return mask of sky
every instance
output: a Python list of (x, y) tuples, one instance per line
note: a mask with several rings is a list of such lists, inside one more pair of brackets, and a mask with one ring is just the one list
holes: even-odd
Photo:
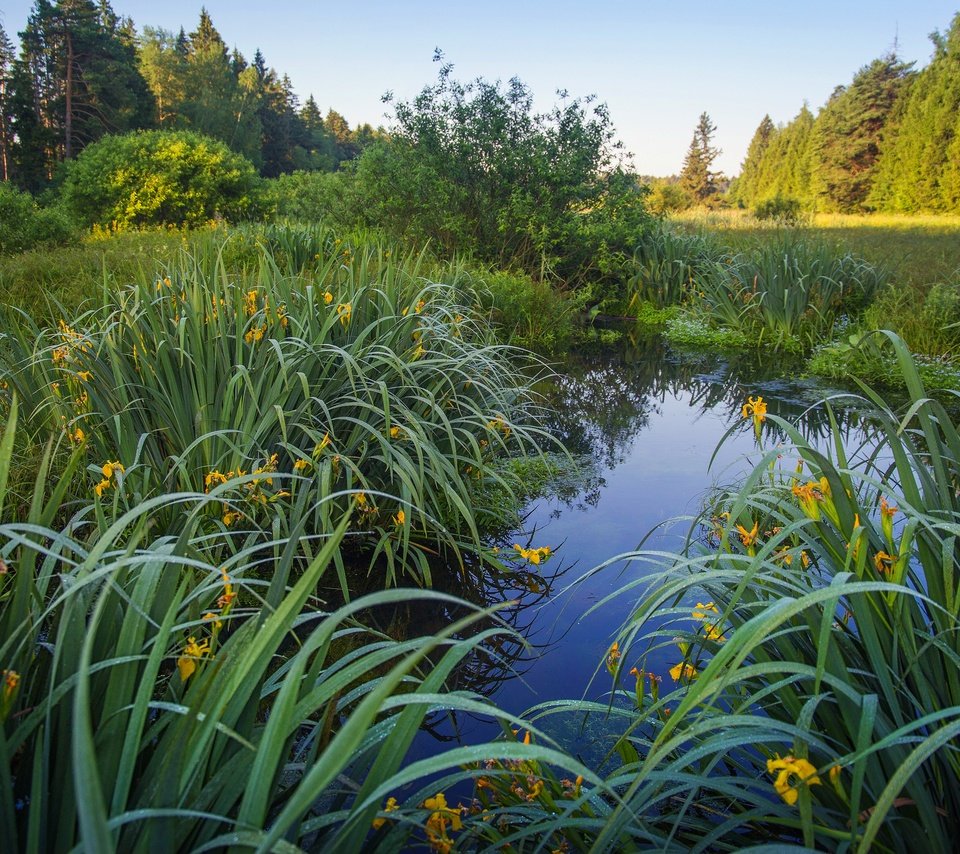
[[(738, 172), (752, 134), (766, 112), (777, 123), (786, 123), (807, 103), (816, 112), (837, 85), (848, 84), (858, 69), (897, 45), (901, 58), (925, 66), (931, 54), (930, 31), (947, 29), (960, 0), (856, 0), (673, 0), (567, 2), (563, 0), (476, 0), (470, 4), (453, 0), (357, 0), (353, 3), (205, 0), (205, 5), (226, 43), (250, 59), (259, 47), (271, 67), (289, 75), (302, 101), (312, 93), (323, 111), (333, 107), (351, 122), (390, 126), (382, 96), (388, 90), (404, 101), (435, 80), (434, 48), (441, 48), (459, 80), (520, 78), (533, 90), (539, 110), (551, 107), (560, 88), (575, 96), (594, 94), (608, 105), (614, 126), (640, 174), (668, 175), (679, 171), (700, 113), (708, 112), (717, 128), (714, 143), (723, 150), (715, 165), (731, 176)], [(202, 0), (112, 0), (114, 10), (143, 26), (194, 29)], [(26, 23), (33, 0), (0, 0), (0, 21), (12, 38)]]

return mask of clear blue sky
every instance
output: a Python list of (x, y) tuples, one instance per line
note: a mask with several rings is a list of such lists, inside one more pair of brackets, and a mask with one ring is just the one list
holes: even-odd
[[(435, 78), (432, 50), (440, 46), (459, 78), (508, 79), (515, 74), (531, 86), (541, 107), (549, 106), (558, 87), (574, 95), (597, 94), (610, 108), (614, 123), (639, 172), (660, 175), (678, 171), (700, 112), (707, 111), (718, 128), (716, 142), (724, 151), (717, 164), (729, 174), (737, 173), (751, 135), (766, 111), (776, 123), (788, 121), (806, 100), (815, 111), (826, 101), (835, 86), (848, 83), (857, 69), (891, 48), (897, 38), (901, 56), (922, 66), (930, 59), (929, 32), (947, 29), (960, 0), (780, 1), (772, 0), (662, 0), (570, 2), (563, 0), (476, 0), (470, 3), (427, 0), (316, 0), (312, 2), (204, 0), (216, 26), (230, 46), (237, 46), (249, 60), (259, 46), (269, 65), (290, 76), (301, 99), (312, 93), (323, 110), (334, 106), (351, 122), (387, 123), (380, 97), (388, 89), (408, 99)], [(116, 12), (132, 17), (138, 26), (194, 29), (201, 4), (193, 0), (112, 0)], [(33, 0), (0, 0), (0, 20), (12, 38), (25, 24)]]

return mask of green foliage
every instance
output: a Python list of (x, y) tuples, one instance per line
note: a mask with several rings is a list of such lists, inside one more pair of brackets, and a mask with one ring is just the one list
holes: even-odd
[(957, 355), (960, 350), (960, 277), (956, 274), (948, 280), (923, 287), (890, 287), (883, 290), (877, 300), (864, 317), (864, 326), (868, 329), (890, 329), (904, 339), (913, 352), (931, 355)]
[(678, 183), (662, 180), (651, 183), (650, 192), (646, 200), (646, 206), (654, 215), (664, 217), (690, 207), (691, 200)]
[(75, 227), (61, 207), (40, 208), (29, 194), (19, 192), (7, 183), (0, 183), (0, 254), (18, 253), (48, 244), (61, 244), (69, 240), (75, 233)]
[(528, 273), (487, 270), (455, 260), (439, 277), (474, 298), (479, 311), (497, 328), (500, 339), (543, 353), (562, 353), (570, 344), (575, 334), (575, 324), (590, 295), (588, 289), (576, 292), (562, 291), (541, 280), (535, 280)]
[(712, 171), (712, 165), (722, 151), (711, 144), (716, 128), (706, 111), (700, 116), (680, 174), (679, 186), (694, 204), (706, 204), (717, 192), (717, 174)]
[(116, 17), (108, 2), (97, 4), (90, 0), (59, 0), (35, 3), (21, 36), (21, 51), (11, 80), (13, 125), (12, 168), (10, 174), (19, 185), (36, 192), (47, 185), (57, 163), (70, 158), (107, 133), (120, 133), (149, 125), (153, 109), (152, 97), (136, 65), (132, 26)]
[(911, 65), (903, 63), (892, 52), (859, 70), (849, 87), (838, 89), (818, 115), (811, 144), (813, 161), (811, 190), (820, 205), (830, 210), (857, 211), (864, 207), (871, 190), (879, 156), (880, 146), (888, 122), (901, 95), (909, 85)]
[(776, 129), (766, 116), (753, 137), (739, 177), (729, 191), (731, 200), (749, 207), (770, 196), (787, 195), (799, 198), (804, 205), (830, 211), (960, 212), (960, 136), (956, 131), (956, 118), (960, 103), (960, 15), (956, 15), (946, 33), (933, 33), (934, 55), (928, 65), (919, 72), (890, 53), (861, 68), (848, 86), (839, 86), (815, 118), (806, 106), (792, 122)]
[(627, 281), (628, 311), (632, 311), (638, 303), (649, 303), (660, 308), (677, 305), (690, 295), (695, 279), (704, 272), (710, 263), (722, 257), (722, 250), (717, 244), (701, 234), (691, 234), (661, 224), (643, 234), (636, 248), (630, 277)]
[(577, 284), (597, 276), (615, 275), (618, 262), (649, 220), (643, 205), (644, 192), (618, 165), (609, 114), (603, 105), (591, 104), (592, 99), (565, 101), (546, 114), (534, 114), (532, 93), (520, 80), (512, 79), (506, 87), (480, 79), (466, 84), (452, 79), (450, 65), (442, 66), (436, 85), (426, 87), (413, 101), (394, 104), (395, 122), (390, 141), (377, 142), (359, 160), (356, 174), (365, 224), (378, 227), (422, 245), (430, 240), (443, 253), (462, 252), (499, 267), (516, 266), (541, 277), (552, 275)]
[[(222, 242), (226, 232), (221, 227), (183, 232), (170, 229), (161, 229), (119, 232), (98, 232), (56, 247), (43, 247), (10, 256), (0, 256), (0, 291), (3, 303), (20, 308), (41, 324), (55, 323), (57, 319), (79, 313), (82, 306), (99, 300), (103, 289), (117, 290), (127, 285), (146, 271), (172, 261), (183, 248), (200, 246), (209, 241)], [(236, 258), (238, 265), (251, 259)]]
[(758, 172), (767, 149), (777, 133), (777, 129), (773, 123), (769, 115), (765, 115), (754, 134), (748, 147), (745, 159), (741, 165), (740, 175), (732, 181), (728, 194), (732, 202), (744, 205), (751, 201), (757, 192)]
[(933, 33), (934, 53), (928, 66), (918, 73), (899, 107), (892, 131), (883, 141), (877, 177), (869, 202), (879, 209), (900, 212), (960, 212), (960, 137), (956, 130), (960, 96), (960, 13), (954, 17), (947, 34)]
[(670, 316), (666, 320), (665, 338), (673, 344), (698, 348), (724, 351), (729, 350), (745, 349), (757, 346), (757, 342), (747, 336), (742, 329), (731, 326), (712, 326), (706, 319), (693, 313), (683, 312)]
[(157, 225), (199, 226), (220, 219), (234, 221), (250, 215), (255, 205), (257, 179), (253, 164), (231, 151), (222, 143), (187, 131), (146, 131), (122, 136), (110, 136), (87, 148), (67, 166), (63, 190), (64, 202), (85, 222), (120, 229)]
[[(215, 251), (178, 259), (159, 280), (152, 276), (105, 298), (103, 307), (50, 330), (35, 327), (26, 316), (12, 316), (1, 346), (7, 384), (20, 396), (34, 432), (84, 446), (93, 465), (77, 479), (76, 490), (119, 513), (166, 491), (210, 492), (219, 498), (203, 522), (209, 535), (240, 529), (254, 539), (328, 531), (352, 511), (351, 491), (367, 494), (351, 524), (350, 549), (372, 564), (387, 586), (407, 574), (426, 584), (432, 575), (425, 554), (444, 551), (456, 562), (462, 547), (479, 553), (484, 519), (470, 495), (488, 477), (498, 480), (492, 461), (517, 451), (536, 450), (540, 432), (526, 422), (531, 378), (521, 375), (515, 350), (495, 345), (469, 305), (457, 304), (455, 290), (422, 281), (418, 255), (397, 254), (396, 247), (344, 243), (320, 229), (313, 231), (305, 265), (288, 250), (282, 271), (267, 249), (257, 266), (230, 277)], [(178, 507), (155, 509), (153, 523), (174, 534), (183, 523)], [(113, 459), (126, 470), (116, 483), (98, 467)], [(336, 559), (342, 596), (352, 591), (345, 564)]]
[(800, 199), (784, 196), (774, 196), (759, 203), (754, 210), (754, 214), (757, 219), (764, 222), (768, 221), (785, 226), (796, 226), (801, 222), (802, 216)]
[[(878, 386), (904, 389), (907, 383), (898, 366), (894, 349), (877, 333), (863, 334), (853, 333), (844, 340), (833, 342), (817, 349), (812, 355), (806, 366), (807, 373), (834, 380), (861, 380)], [(915, 370), (926, 388), (932, 393), (941, 392), (952, 394), (960, 385), (960, 368), (955, 361), (946, 358), (923, 355), (913, 355)], [(935, 352), (936, 345), (928, 342), (929, 352)]]
[(323, 222), (335, 228), (348, 229), (363, 218), (356, 192), (352, 173), (345, 171), (330, 173), (311, 171), (297, 171), (262, 182), (262, 208), (278, 218), (308, 223)]
[(815, 118), (805, 104), (799, 114), (785, 126), (773, 128), (767, 116), (757, 130), (733, 190), (734, 200), (747, 206), (751, 206), (770, 196), (786, 196), (798, 198), (805, 202), (812, 200), (811, 182), (811, 141)]
[(831, 336), (835, 322), (840, 318), (862, 312), (889, 276), (885, 270), (876, 268), (851, 254), (839, 254), (832, 246), (785, 234), (781, 239), (763, 245), (748, 254), (741, 254), (710, 266), (698, 282), (702, 295), (702, 306), (715, 321), (732, 328), (741, 328), (760, 345), (770, 344), (778, 347), (808, 349)]
[[(49, 451), (35, 477), (34, 499), (28, 520), (0, 524), (0, 557), (11, 570), (0, 575), (0, 769), (6, 782), (0, 795), (0, 837), (4, 851), (139, 849), (187, 850), (243, 845), (281, 851), (292, 842), (328, 850), (361, 850), (385, 796), (415, 783), (406, 835), (425, 820), (419, 789), (468, 760), (462, 748), (401, 768), (421, 723), (437, 703), (457, 713), (495, 715), (508, 725), (514, 722), (472, 691), (447, 689), (446, 682), (465, 661), (514, 637), (486, 612), (442, 594), (411, 590), (375, 593), (339, 609), (322, 608), (314, 593), (323, 586), (345, 534), (344, 523), (327, 531), (321, 541), (301, 535), (277, 539), (266, 550), (224, 533), (215, 538), (201, 532), (211, 496), (165, 492), (128, 510), (104, 530), (89, 503), (79, 507), (63, 528), (50, 527), (65, 493), (63, 481), (46, 486)], [(451, 617), (438, 632), (397, 640), (361, 625), (363, 614), (416, 604)], [(5, 498), (18, 407), (12, 401), (0, 443), (0, 507)], [(179, 506), (188, 520), (179, 537), (158, 535), (150, 517), (163, 504)], [(291, 556), (302, 549), (311, 555), (298, 577), (290, 576)], [(540, 749), (529, 755), (566, 764), (565, 756)], [(503, 755), (505, 747), (492, 745), (469, 758)], [(65, 477), (82, 465), (82, 450), (73, 453)]]

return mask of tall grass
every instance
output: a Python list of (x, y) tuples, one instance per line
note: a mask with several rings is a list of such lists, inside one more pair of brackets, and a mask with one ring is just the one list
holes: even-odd
[[(605, 783), (622, 798), (589, 841), (590, 850), (617, 851), (653, 844), (682, 850), (738, 850), (746, 844), (799, 845), (818, 850), (954, 851), (960, 815), (960, 602), (956, 573), (960, 527), (960, 434), (950, 412), (926, 396), (905, 345), (892, 339), (913, 400), (903, 412), (894, 412), (880, 396), (867, 392), (874, 431), (867, 444), (848, 455), (839, 441), (832, 447), (811, 446), (791, 424), (771, 415), (758, 420), (761, 431), (774, 424), (803, 465), (778, 440), (740, 489), (724, 497), (686, 551), (672, 559), (661, 554), (634, 554), (637, 579), (613, 595), (637, 598), (634, 613), (606, 660), (614, 680), (607, 716), (623, 733), (610, 753), (616, 762)], [(561, 713), (590, 711), (589, 704), (547, 704), (531, 713), (534, 720)], [(525, 829), (532, 837), (555, 832), (554, 816), (544, 811)], [(671, 673), (660, 673), (651, 663), (673, 649)]]
[(730, 257), (722, 262), (712, 264), (698, 280), (701, 297), (700, 307), (722, 325), (753, 332), (759, 344), (768, 343), (781, 347), (800, 344), (805, 350), (831, 337), (836, 320), (859, 313), (872, 301), (879, 288), (885, 283), (887, 273), (850, 254), (838, 254), (826, 245), (790, 236), (784, 236), (749, 253)]
[[(445, 690), (446, 679), (472, 657), (493, 655), (496, 642), (513, 638), (505, 627), (475, 628), (489, 613), (442, 594), (408, 590), (377, 593), (330, 612), (313, 597), (346, 533), (349, 517), (309, 544), (305, 538), (276, 540), (265, 580), (262, 553), (227, 531), (218, 538), (242, 541), (228, 561), (211, 560), (211, 538), (201, 522), (212, 497), (199, 493), (165, 493), (139, 503), (102, 531), (92, 521), (94, 507), (85, 504), (61, 529), (48, 527), (68, 487), (64, 479), (46, 488), (49, 452), (38, 474), (29, 516), (21, 523), (0, 523), (0, 662), (3, 666), (0, 688), (0, 846), (4, 851), (292, 849), (360, 850), (374, 833), (371, 826), (389, 791), (403, 807), (401, 837), (429, 835), (431, 811), (422, 807), (442, 776), (469, 760), (503, 754), (504, 746), (472, 751), (455, 750), (402, 767), (424, 715), (439, 706), (453, 713), (490, 715), (515, 724), (474, 692)], [(396, 640), (365, 628), (359, 618), (367, 609), (418, 600), (436, 607), (454, 604), (466, 615), (433, 635)], [(19, 410), (14, 398), (0, 443), (0, 506), (11, 498), (6, 489)], [(177, 536), (155, 535), (150, 517), (165, 503), (180, 505), (189, 519)], [(291, 555), (309, 545), (314, 555), (296, 578), (290, 574)], [(527, 755), (565, 762), (563, 755), (536, 747)]]
[[(480, 536), (485, 521), (472, 496), (491, 482), (511, 494), (497, 461), (508, 454), (536, 450), (545, 435), (534, 426), (528, 360), (517, 350), (495, 343), (485, 323), (447, 287), (418, 278), (420, 255), (400, 256), (376, 243), (347, 247), (320, 231), (306, 259), (287, 245), (280, 258), (293, 272), (284, 272), (267, 248), (256, 268), (229, 274), (218, 251), (184, 254), (161, 274), (104, 297), (102, 306), (50, 330), (20, 312), (0, 341), (6, 385), (19, 396), (32, 428), (64, 449), (73, 444), (85, 453), (75, 495), (94, 499), (101, 530), (119, 513), (167, 492), (207, 492), (218, 500), (206, 505), (203, 522), (211, 535), (237, 529), (266, 539), (333, 528), (359, 496), (345, 548), (361, 554), (389, 586), (409, 572), (422, 584), (431, 581), (429, 555), (446, 550), (454, 563), (463, 544), (485, 555)], [(156, 507), (152, 522), (175, 534), (185, 515), (176, 504)], [(336, 554), (341, 594), (349, 595), (348, 569)]]
[(628, 311), (635, 308), (638, 303), (647, 302), (659, 308), (677, 305), (691, 296), (696, 289), (695, 281), (712, 262), (722, 257), (722, 249), (703, 234), (690, 234), (664, 226), (648, 230), (642, 237), (634, 254), (634, 274), (627, 280)]
[(806, 350), (832, 336), (835, 324), (861, 314), (889, 278), (886, 270), (872, 265), (857, 256), (791, 230), (778, 229), (775, 237), (737, 252), (703, 233), (689, 233), (665, 226), (646, 235), (635, 256), (636, 273), (628, 282), (632, 308), (644, 302), (660, 307), (681, 304), (698, 321), (739, 334), (759, 347), (769, 346), (786, 349)]

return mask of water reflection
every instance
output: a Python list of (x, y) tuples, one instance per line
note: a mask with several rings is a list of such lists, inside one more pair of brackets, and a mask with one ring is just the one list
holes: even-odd
[[(528, 507), (527, 529), (537, 528), (536, 543), (560, 547), (541, 590), (523, 591), (515, 579), (491, 579), (480, 574), (466, 586), (449, 589), (480, 604), (519, 596), (521, 604), (509, 617), (532, 646), (515, 645), (467, 662), (456, 684), (494, 696), (499, 705), (514, 713), (555, 698), (603, 699), (612, 685), (602, 663), (612, 638), (635, 604), (631, 595), (611, 596), (629, 582), (641, 581), (655, 569), (644, 561), (617, 562), (592, 575), (588, 570), (643, 543), (645, 549), (673, 551), (681, 548), (707, 496), (716, 488), (739, 481), (761, 458), (749, 421), (742, 418), (741, 408), (748, 396), (763, 395), (770, 412), (794, 424), (804, 438), (819, 442), (832, 434), (828, 413), (818, 403), (838, 391), (798, 377), (796, 366), (765, 358), (675, 352), (658, 338), (622, 335), (612, 345), (599, 340), (573, 352), (550, 388), (542, 389), (553, 407), (546, 426), (575, 454), (585, 456), (600, 471), (579, 494), (557, 495), (535, 501)], [(834, 410), (835, 426), (849, 448), (867, 441), (861, 416), (854, 408), (837, 406)], [(436, 720), (435, 736), (473, 741), (496, 734), (491, 723), (459, 720), (454, 727)], [(666, 646), (651, 653), (643, 665), (667, 679), (675, 651)], [(455, 615), (435, 613), (414, 616), (418, 629), (440, 628)], [(777, 429), (767, 420), (764, 448), (775, 446)]]
[[(552, 409), (546, 425), (572, 453), (590, 457), (609, 470), (626, 462), (634, 438), (649, 426), (651, 419), (659, 417), (668, 400), (684, 399), (693, 419), (709, 413), (727, 428), (742, 423), (741, 408), (749, 396), (762, 395), (769, 405), (769, 412), (795, 424), (806, 439), (813, 441), (833, 435), (827, 410), (819, 405), (826, 397), (846, 394), (814, 380), (798, 379), (799, 364), (786, 358), (752, 352), (727, 355), (673, 349), (658, 335), (619, 331), (615, 345), (598, 338), (571, 354), (554, 382), (544, 389)], [(863, 427), (858, 413), (845, 401), (844, 407), (834, 412), (837, 428), (845, 440)]]

